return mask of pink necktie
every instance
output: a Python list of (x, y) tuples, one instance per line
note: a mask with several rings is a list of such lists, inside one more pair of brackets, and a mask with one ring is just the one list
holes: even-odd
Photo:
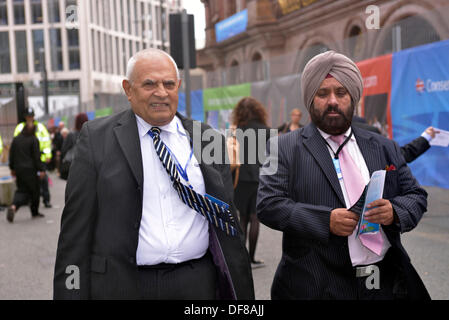
[[(357, 166), (353, 160), (345, 145), (338, 156), (345, 187), (350, 202), (350, 206), (357, 202), (365, 187), (362, 176)], [(366, 234), (360, 234), (359, 236), (363, 245), (378, 255), (380, 255), (383, 244), (383, 240), (380, 231), (376, 233)], [(345, 135), (340, 135), (338, 136), (331, 136), (331, 139), (339, 145), (341, 145), (345, 139)]]

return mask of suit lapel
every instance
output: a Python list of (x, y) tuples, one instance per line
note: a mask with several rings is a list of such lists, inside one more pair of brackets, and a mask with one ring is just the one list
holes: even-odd
[(353, 131), (356, 138), (357, 143), (362, 154), (368, 169), (371, 176), (374, 171), (382, 169), (382, 162), (380, 157), (381, 151), (378, 146), (371, 137), (371, 136), (364, 131), (353, 127)]
[(134, 114), (131, 109), (124, 113), (123, 117), (118, 121), (117, 125), (114, 129), (114, 133), (123, 152), (127, 160), (131, 170), (138, 184), (142, 189), (143, 185), (143, 173), (142, 158), (140, 144), (140, 140), (138, 132), (136, 119)]
[(312, 155), (315, 159), (325, 175), (339, 199), (344, 206), (345, 203), (344, 198), (336, 172), (326, 144), (324, 140), (314, 125), (310, 124), (304, 129), (303, 134), (304, 139), (303, 141), (304, 145)]

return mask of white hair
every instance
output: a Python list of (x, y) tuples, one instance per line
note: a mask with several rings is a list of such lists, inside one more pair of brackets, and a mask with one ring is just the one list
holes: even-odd
[(169, 59), (173, 64), (174, 67), (176, 71), (177, 80), (180, 80), (180, 74), (177, 65), (175, 61), (169, 54), (162, 50), (154, 48), (147, 48), (149, 49), (142, 50), (138, 52), (130, 58), (127, 64), (127, 68), (126, 75), (128, 81), (132, 82), (131, 77), (134, 71), (134, 68), (137, 61), (142, 58), (151, 56), (157, 54), (162, 54), (169, 58)]

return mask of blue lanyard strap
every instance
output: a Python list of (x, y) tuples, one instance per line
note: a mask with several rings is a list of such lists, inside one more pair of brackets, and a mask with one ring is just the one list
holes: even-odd
[[(186, 182), (190, 188), (194, 189), (193, 188), (190, 183), (189, 180), (187, 172), (187, 168), (190, 163), (193, 156), (193, 147), (190, 153), (189, 157), (184, 168), (181, 165), (177, 159), (175, 155), (165, 143), (165, 146), (170, 154), (175, 163), (178, 172)], [(179, 126), (177, 123), (177, 131), (179, 134), (188, 138), (191, 140), (192, 139), (185, 134), (180, 131)], [(150, 129), (149, 133), (152, 138), (153, 138), (153, 131), (152, 133)]]

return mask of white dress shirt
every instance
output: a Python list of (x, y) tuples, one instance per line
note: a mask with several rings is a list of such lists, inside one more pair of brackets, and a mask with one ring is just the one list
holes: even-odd
[[(380, 230), (383, 240), (383, 244), (380, 256), (379, 256), (361, 244), (360, 238), (356, 238), (357, 227), (354, 231), (348, 238), (348, 244), (351, 261), (353, 266), (373, 264), (382, 260), (384, 257), (387, 251), (391, 246), (381, 226), (380, 225)], [(370, 175), (366, 163), (358, 146), (355, 136), (353, 135), (344, 148), (348, 151), (353, 160), (356, 164), (362, 176), (365, 186), (370, 181)], [(328, 147), (330, 156), (334, 159), (334, 152), (336, 152), (339, 146), (337, 143), (332, 140), (330, 135), (318, 129), (319, 132), (332, 148), (332, 150)], [(344, 183), (343, 179), (339, 180), (346, 206), (346, 208), (351, 208), (350, 203)], [(348, 137), (351, 132), (351, 128), (349, 128), (344, 135)]]
[[(205, 218), (189, 207), (180, 199), (170, 180), (169, 176), (155, 151), (152, 138), (148, 133), (152, 126), (136, 115), (141, 148), (143, 168), (143, 197), (142, 216), (139, 233), (139, 238), (136, 259), (137, 265), (153, 265), (161, 263), (178, 263), (202, 257), (207, 252), (209, 241), (209, 231), (208, 223)], [(175, 155), (180, 165), (184, 168), (192, 151), (189, 140), (185, 135), (185, 131), (179, 118), (175, 116), (169, 124), (159, 127), (161, 131), (160, 136), (162, 140)], [(205, 187), (203, 177), (197, 161), (194, 154), (187, 168), (188, 179), (195, 191), (201, 194), (205, 195)]]

